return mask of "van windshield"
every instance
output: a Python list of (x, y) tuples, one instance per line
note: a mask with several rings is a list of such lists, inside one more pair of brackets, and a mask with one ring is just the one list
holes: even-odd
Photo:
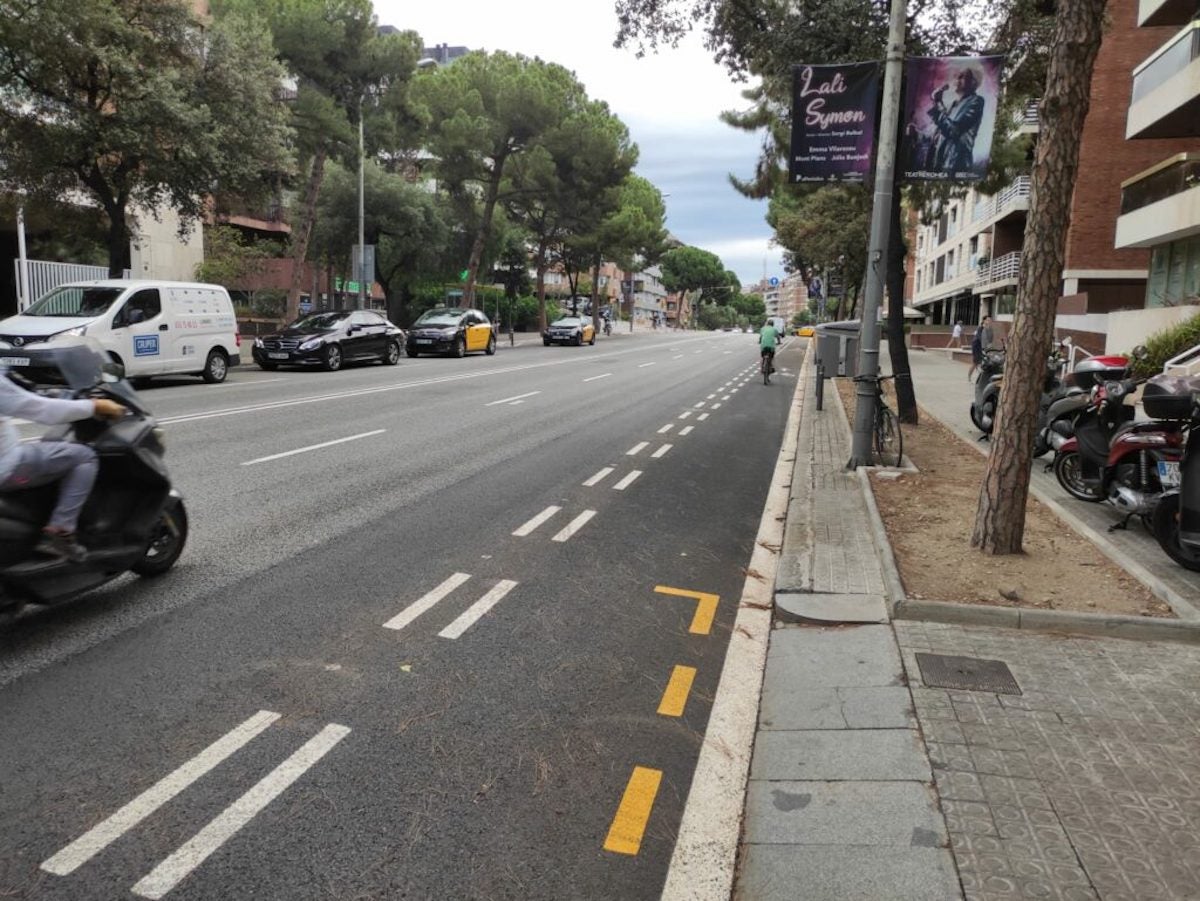
[(96, 317), (107, 311), (121, 294), (124, 289), (116, 287), (95, 287), (63, 286), (53, 290), (42, 297), (22, 313), (28, 316), (70, 317)]

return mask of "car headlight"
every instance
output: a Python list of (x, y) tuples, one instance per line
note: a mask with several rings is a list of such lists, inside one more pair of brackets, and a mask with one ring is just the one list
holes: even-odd
[(298, 349), (301, 351), (309, 351), (314, 350), (321, 346), (322, 342), (322, 338), (318, 337), (307, 340), (300, 344)]
[(456, 336), (458, 331), (457, 327), (449, 327), (451, 328), (446, 328), (441, 331), (441, 336), (445, 338), (452, 338)]
[(81, 325), (55, 334), (55, 337), (74, 337), (85, 336), (87, 329), (87, 325)]

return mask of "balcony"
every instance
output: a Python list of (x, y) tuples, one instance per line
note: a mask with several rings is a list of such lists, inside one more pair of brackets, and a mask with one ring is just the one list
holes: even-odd
[(1019, 277), (1022, 253), (1017, 251), (1006, 254), (978, 267), (976, 271), (974, 283), (975, 293), (979, 294), (992, 293), (1003, 287), (1016, 285)]
[(1138, 23), (1139, 27), (1183, 25), (1191, 19), (1195, 12), (1195, 0), (1139, 0), (1138, 9)]
[(1200, 152), (1178, 154), (1122, 183), (1120, 216), (1117, 221), (1115, 244), (1116, 248), (1151, 247), (1200, 233)]
[(1132, 96), (1127, 118), (1126, 138), (1174, 138), (1200, 135), (1200, 22), (1199, 18), (1192, 21), (1134, 70)]
[(1036, 134), (1040, 131), (1039, 101), (1033, 100), (1026, 105), (1019, 118), (1017, 125), (1017, 130), (1019, 134)]
[(973, 221), (979, 223), (997, 221), (1017, 212), (1026, 212), (1029, 207), (1031, 180), (1029, 176), (1019, 176), (1012, 184), (985, 202), (976, 204), (972, 214)]

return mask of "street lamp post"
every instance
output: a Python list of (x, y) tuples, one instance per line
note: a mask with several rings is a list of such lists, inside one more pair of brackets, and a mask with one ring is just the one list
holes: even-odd
[(358, 285), (357, 309), (364, 309), (366, 305), (366, 283), (365, 240), (365, 202), (364, 179), (365, 160), (364, 139), (363, 108), (363, 99), (360, 94), (359, 103), (358, 128), (359, 160), (358, 183), (358, 272), (356, 273)]

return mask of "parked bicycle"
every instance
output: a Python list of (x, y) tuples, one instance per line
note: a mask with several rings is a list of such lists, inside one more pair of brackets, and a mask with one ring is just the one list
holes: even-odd
[(874, 382), (875, 408), (873, 420), (873, 442), (876, 459), (882, 466), (902, 466), (902, 435), (898, 419), (887, 403), (883, 390), (883, 383), (895, 376), (878, 376), (874, 378), (863, 376), (857, 376), (852, 379), (856, 382), (863, 381)]

